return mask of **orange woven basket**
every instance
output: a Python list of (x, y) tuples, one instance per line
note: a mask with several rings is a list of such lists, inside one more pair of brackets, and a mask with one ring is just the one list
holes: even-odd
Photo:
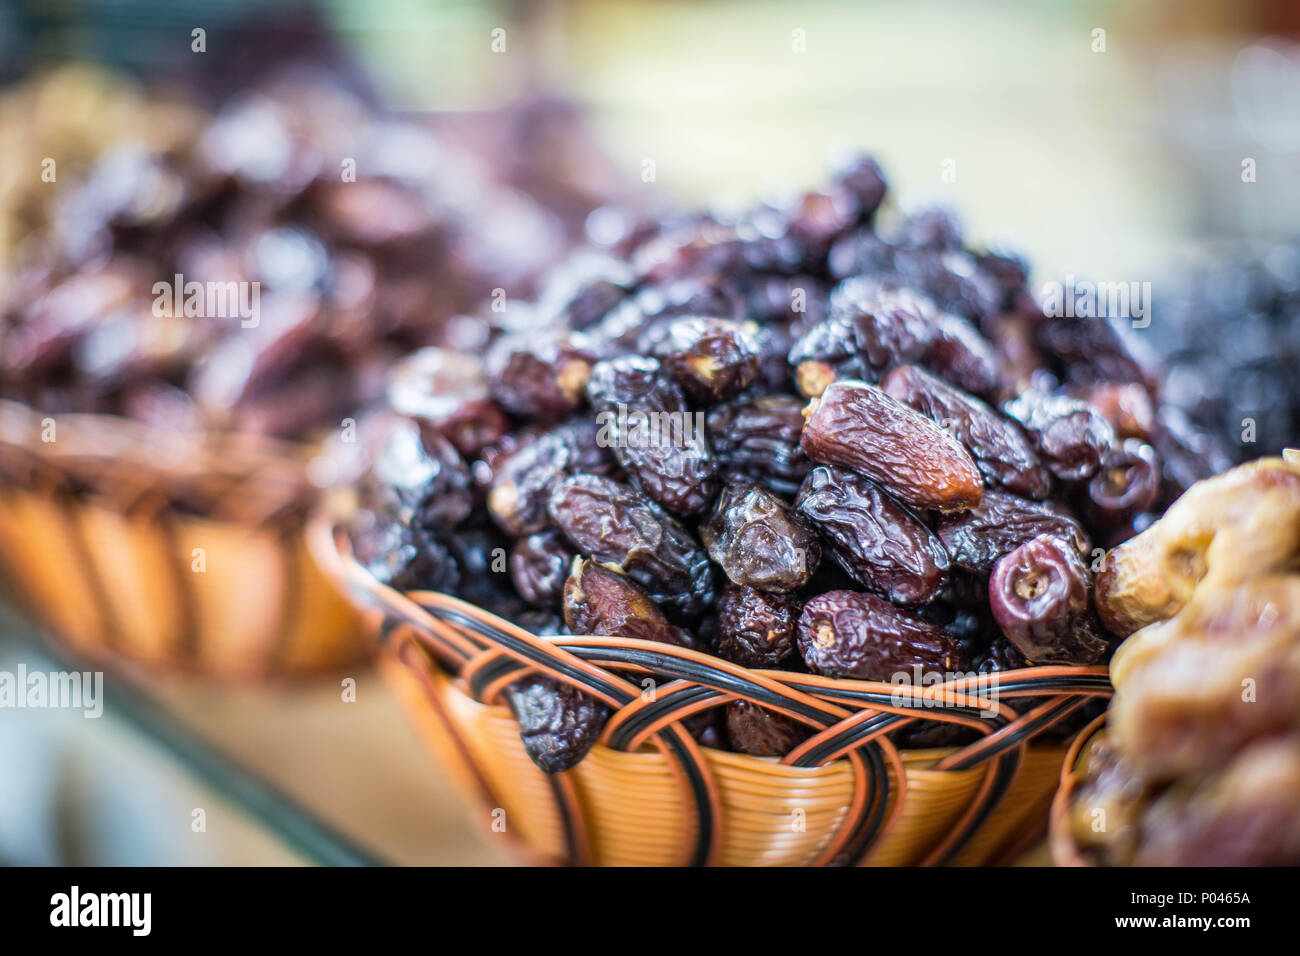
[(124, 661), (218, 677), (252, 677), (332, 670), (365, 659), (371, 651), (356, 611), (318, 567), (305, 545), (304, 525), (314, 494), (306, 477), (306, 455), (295, 447), (237, 436), (182, 436), (110, 416), (76, 415), (43, 416), (22, 405), (0, 401), (0, 570), (12, 595), (49, 634), (83, 658), (110, 663)]
[[(539, 638), (464, 601), (434, 592), (401, 593), (378, 582), (353, 558), (346, 535), (323, 518), (310, 529), (311, 543), (383, 626), (382, 667), (439, 761), (477, 810), (484, 832), (506, 837), (536, 862), (608, 865), (812, 865), (984, 864), (1006, 860), (1041, 837), (1065, 754), (1065, 745), (1034, 746), (1031, 741), (1091, 698), (1110, 696), (1105, 667), (1044, 667), (1002, 673), (978, 696), (969, 680), (922, 688), (745, 668), (686, 648), (644, 641), (590, 636)], [(599, 741), (580, 764), (563, 774), (545, 775), (527, 756), (501, 692), (512, 682), (533, 671), (552, 675), (606, 702), (614, 711)], [(680, 724), (683, 718), (734, 699), (746, 699), (808, 724), (816, 733), (784, 758), (763, 758), (703, 748)], [(910, 751), (897, 749), (886, 735), (915, 720), (963, 724), (981, 733), (970, 746)], [(639, 681), (651, 673), (660, 684), (655, 693), (645, 694)], [(1008, 701), (1038, 698), (1018, 712)]]
[(1062, 765), (1060, 784), (1050, 809), (1050, 847), (1053, 860), (1059, 866), (1085, 867), (1093, 865), (1080, 850), (1070, 826), (1069, 811), (1076, 791), (1083, 778), (1081, 767), (1083, 751), (1096, 734), (1102, 730), (1106, 721), (1106, 715), (1102, 714), (1081, 731), (1075, 738)]

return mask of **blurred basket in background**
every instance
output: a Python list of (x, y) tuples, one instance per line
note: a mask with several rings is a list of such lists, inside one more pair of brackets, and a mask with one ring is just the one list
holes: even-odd
[[(672, 865), (985, 864), (1007, 860), (1041, 836), (1067, 747), (1065, 743), (1033, 744), (1033, 738), (1063, 721), (1090, 698), (1110, 696), (1105, 667), (1042, 667), (993, 675), (997, 697), (977, 697), (969, 680), (938, 687), (914, 687), (747, 669), (683, 647), (607, 637), (539, 638), (464, 601), (431, 592), (400, 593), (376, 581), (352, 558), (346, 535), (319, 520), (308, 534), (324, 565), (347, 580), (360, 602), (387, 616), (381, 665), (439, 762), (479, 811), (484, 832), (503, 832), (524, 854), (539, 862), (608, 865)], [(531, 670), (550, 674), (606, 702), (615, 712), (592, 751), (573, 770), (548, 777), (526, 755), (513, 714), (503, 702), (503, 689)], [(816, 734), (780, 760), (702, 748), (681, 725), (682, 718), (733, 699), (748, 699), (814, 727)], [(900, 751), (886, 735), (912, 721), (964, 724), (982, 735), (970, 746)], [(657, 691), (645, 696), (640, 680), (656, 674)], [(1007, 704), (1028, 698), (1022, 713)]]
[(227, 678), (309, 673), (337, 668), (364, 660), (371, 651), (356, 613), (316, 565), (304, 544), (304, 517), (316, 493), (306, 478), (307, 453), (295, 446), (218, 433), (182, 435), (108, 416), (70, 414), (47, 418), (22, 405), (0, 401), (0, 569), (12, 594), (35, 621), (78, 656), (100, 662), (127, 661), (152, 667)]

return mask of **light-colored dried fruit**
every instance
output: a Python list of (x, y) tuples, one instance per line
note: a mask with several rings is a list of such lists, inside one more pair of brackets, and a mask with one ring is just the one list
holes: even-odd
[(1201, 587), (1223, 587), (1260, 577), (1300, 569), (1300, 467), (1278, 458), (1268, 458), (1245, 464), (1194, 485), (1152, 527), (1109, 552), (1096, 582), (1096, 607), (1106, 627), (1125, 636), (1149, 624), (1173, 617)]

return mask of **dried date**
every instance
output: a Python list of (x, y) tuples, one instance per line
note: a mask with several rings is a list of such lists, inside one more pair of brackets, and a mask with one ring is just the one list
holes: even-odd
[(720, 405), (709, 411), (707, 419), (708, 438), (720, 470), (729, 477), (751, 479), (759, 482), (777, 493), (791, 495), (795, 493), (812, 466), (799, 444), (803, 426), (802, 410), (806, 402), (792, 395), (766, 395), (748, 399), (740, 399)]
[(631, 638), (692, 647), (693, 642), (684, 631), (668, 622), (663, 613), (639, 586), (624, 575), (600, 566), (588, 559), (576, 558), (563, 588), (563, 612), (566, 625), (572, 633)]
[(795, 654), (795, 631), (801, 609), (801, 602), (797, 596), (790, 594), (775, 594), (727, 582), (719, 595), (716, 625), (716, 653), (724, 659), (744, 666), (765, 669), (775, 669), (787, 664)]
[(657, 328), (656, 333), (646, 345), (648, 353), (660, 360), (664, 369), (691, 399), (699, 403), (712, 404), (736, 395), (752, 383), (759, 372), (759, 347), (752, 335), (737, 322), (723, 318), (686, 317)]
[(708, 557), (688, 530), (655, 504), (630, 487), (607, 478), (586, 474), (572, 476), (559, 483), (551, 497), (548, 509), (555, 522), (578, 551), (627, 574), (647, 591), (651, 599), (678, 623), (693, 623), (714, 603), (713, 571)]
[(796, 590), (806, 584), (821, 559), (821, 546), (815, 534), (802, 517), (783, 500), (760, 486), (732, 484), (723, 490), (711, 515), (700, 527), (700, 536), (711, 558), (720, 565), (732, 582), (778, 593)]
[(664, 374), (657, 360), (634, 356), (599, 362), (592, 370), (587, 393), (600, 428), (600, 439), (648, 496), (676, 515), (692, 515), (707, 507), (717, 492), (716, 466), (705, 438), (704, 415), (689, 410), (678, 386)]
[(915, 679), (917, 670), (924, 674), (955, 674), (969, 669), (969, 656), (958, 640), (943, 629), (906, 612), (877, 596), (854, 591), (830, 591), (810, 599), (804, 606), (797, 631), (797, 644), (805, 664), (815, 673), (833, 677), (848, 677), (888, 682), (897, 674), (905, 674), (909, 680)]
[(940, 516), (934, 528), (956, 567), (977, 574), (989, 573), (1000, 557), (1039, 535), (1051, 535), (1066, 540), (1082, 555), (1089, 555), (1091, 542), (1078, 522), (1047, 504), (1029, 501), (1001, 492), (989, 491), (974, 509), (960, 514)]
[(898, 366), (882, 380), (881, 388), (888, 394), (920, 412), (947, 429), (971, 454), (977, 466), (989, 484), (1027, 498), (1042, 499), (1047, 497), (1051, 489), (1051, 477), (1028, 440), (1018, 426), (978, 400), (962, 393), (916, 366)]
[(983, 481), (970, 455), (954, 437), (924, 416), (872, 386), (862, 382), (837, 382), (828, 387), (821, 397), (810, 402), (800, 446), (812, 461), (851, 468), (872, 478), (905, 503), (919, 508), (953, 512), (968, 509), (980, 502)]
[(1031, 664), (1094, 664), (1102, 660), (1109, 647), (1091, 610), (1091, 576), (1072, 544), (1052, 536), (1037, 536), (999, 559), (990, 577), (989, 598), (992, 611), (1003, 633)]
[(509, 560), (510, 575), (515, 589), (524, 600), (535, 606), (545, 608), (560, 608), (564, 584), (575, 555), (564, 536), (553, 528), (519, 540), (511, 552)]
[(1090, 405), (1063, 395), (1052, 395), (1036, 389), (1029, 389), (1005, 406), (1005, 411), (1025, 428), (1050, 471), (1064, 482), (1082, 481), (1092, 477), (1100, 468), (1104, 454), (1115, 445), (1116, 439), (1114, 431), (1104, 417)]
[(585, 757), (597, 740), (610, 714), (609, 708), (596, 699), (572, 686), (549, 676), (538, 675), (517, 681), (508, 688), (507, 698), (520, 726), (520, 736), (527, 754), (540, 769), (549, 774), (564, 772), (575, 766)]
[(759, 756), (784, 756), (808, 738), (811, 734), (811, 728), (791, 718), (746, 700), (734, 700), (727, 705), (726, 712), (727, 740), (736, 752)]
[(831, 555), (859, 584), (898, 603), (917, 605), (931, 601), (946, 583), (949, 564), (947, 552), (937, 537), (910, 511), (869, 479), (840, 468), (817, 466), (806, 479), (795, 502), (799, 512), (811, 521), (827, 544)]

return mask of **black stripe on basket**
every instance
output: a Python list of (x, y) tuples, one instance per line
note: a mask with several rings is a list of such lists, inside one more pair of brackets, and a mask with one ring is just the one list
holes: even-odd
[(974, 742), (954, 756), (953, 760), (946, 768), (950, 770), (962, 770), (974, 767), (1006, 751), (1021, 745), (1088, 699), (1087, 695), (1064, 698), (1044, 713), (1031, 720), (1026, 720), (1017, 726), (1014, 731), (998, 741), (987, 743), (987, 738)]
[[(594, 681), (588, 674), (561, 661), (545, 655), (528, 643), (517, 639), (505, 632), (452, 609), (427, 609), (442, 619), (452, 621), (490, 640), (513, 649), (529, 659), (571, 677), (576, 686), (603, 690), (611, 697), (625, 704), (635, 697), (615, 685), (602, 681)], [(661, 737), (682, 766), (695, 801), (698, 832), (695, 847), (691, 856), (691, 866), (703, 866), (707, 864), (711, 855), (715, 824), (703, 770), (692, 756), (679, 734), (685, 731), (670, 727)]]
[(860, 831), (851, 841), (844, 851), (847, 865), (852, 866), (857, 865), (873, 845), (884, 818), (889, 796), (889, 779), (887, 769), (879, 746), (874, 743), (860, 749), (867, 762), (874, 796), (869, 806), (869, 814)]
[(1010, 750), (997, 757), (997, 765), (994, 770), (995, 777), (993, 785), (957, 838), (941, 858), (934, 861), (936, 865), (947, 865), (980, 828), (1004, 796), (1019, 767), (1022, 753), (1018, 750)]
[(611, 683), (595, 679), (585, 672), (561, 660), (545, 654), (526, 642), (520, 640), (505, 632), (452, 609), (439, 607), (426, 609), (438, 617), (468, 629), (494, 642), (510, 648), (535, 663), (564, 674), (576, 686), (604, 694), (624, 704), (633, 699), (634, 695)]
[(792, 765), (803, 767), (818, 766), (828, 760), (839, 750), (867, 736), (873, 731), (883, 726), (888, 726), (905, 719), (900, 715), (889, 713), (881, 713), (847, 729), (819, 744)]

